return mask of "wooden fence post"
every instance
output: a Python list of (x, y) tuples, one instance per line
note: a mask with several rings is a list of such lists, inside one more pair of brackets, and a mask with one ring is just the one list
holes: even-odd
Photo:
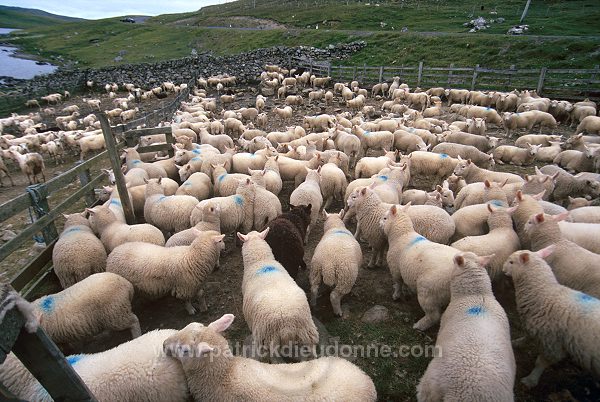
[(291, 71), (292, 67), (291, 58), (291, 56), (288, 56), (288, 71)]
[(451, 63), (449, 67), (448, 74), (448, 80), (447, 85), (450, 89), (452, 85), (452, 77), (453, 73), (454, 63)]
[(381, 66), (379, 72), (379, 78), (378, 82), (381, 83), (383, 82), (384, 66)]
[(516, 68), (516, 66), (511, 64), (510, 69), (508, 76), (508, 84), (506, 89), (509, 90), (511, 89), (512, 83), (512, 77)]
[(331, 65), (329, 62), (328, 67), (328, 72), (327, 76), (330, 77), (331, 77), (331, 71), (332, 73)]
[(479, 65), (478, 63), (474, 68), (473, 70), (473, 74), (471, 86), (471, 91), (474, 91), (476, 86), (476, 82), (478, 77), (478, 73)]
[(100, 121), (110, 162), (114, 172), (117, 189), (119, 194), (120, 200), (127, 223), (131, 225), (135, 224), (135, 217), (134, 212), (128, 192), (123, 174), (121, 170), (121, 165), (115, 140), (109, 123), (105, 113), (99, 111), (96, 115)]
[(357, 72), (357, 66), (354, 66), (353, 71), (353, 77), (352, 79), (353, 81), (356, 80)]
[[(597, 77), (600, 72), (600, 65), (595, 65), (594, 68), (595, 71), (593, 72), (592, 73), (590, 77), (590, 81), (595, 81)], [(587, 87), (585, 94), (586, 97), (589, 97), (589, 89), (592, 84), (590, 83)]]
[(309, 70), (310, 75), (314, 74), (313, 73), (313, 61), (314, 60), (310, 59), (310, 63)]
[(363, 70), (361, 78), (361, 83), (363, 83), (363, 85), (366, 81), (366, 63), (363, 63)]
[[(48, 193), (47, 188), (45, 184), (35, 184), (27, 187), (26, 189), (32, 200), (32, 204), (37, 220), (49, 213), (50, 209), (47, 199)], [(58, 233), (54, 221), (42, 229), (42, 235), (47, 246), (58, 237)]]
[[(78, 178), (79, 178), (80, 186), (83, 187), (88, 184), (91, 180), (91, 174), (89, 168), (79, 173)], [(90, 189), (90, 192), (85, 195), (86, 205), (89, 207), (93, 205), (96, 201), (96, 197), (94, 191)], [(80, 165), (85, 162), (82, 160), (75, 163), (76, 166)]]
[(537, 94), (541, 96), (543, 90), (545, 77), (546, 75), (547, 69), (546, 67), (542, 67), (540, 71), (540, 75), (538, 81), (537, 87), (536, 90)]
[(417, 87), (420, 87), (421, 85), (423, 69), (423, 61), (420, 61), (419, 63), (418, 72), (417, 83)]

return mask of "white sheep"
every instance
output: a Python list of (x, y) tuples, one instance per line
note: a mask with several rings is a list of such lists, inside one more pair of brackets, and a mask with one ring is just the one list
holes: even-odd
[[(164, 341), (178, 331), (165, 329), (152, 331), (107, 351), (93, 354), (82, 354), (67, 356), (67, 360), (96, 398), (102, 401), (145, 401), (149, 402), (182, 401), (189, 399), (189, 392), (184, 372), (179, 362), (160, 352)], [(11, 352), (0, 368), (0, 381), (15, 395), (24, 400), (44, 402), (53, 401), (45, 389), (15, 356)]]
[(271, 221), (282, 213), (282, 209), (281, 202), (277, 196), (269, 191), (265, 188), (257, 184), (255, 188), (254, 205), (254, 218), (253, 229), (257, 231), (262, 231), (267, 225)]
[(131, 283), (119, 275), (107, 272), (100, 272), (92, 275), (58, 293), (49, 295), (43, 296), (32, 302), (32, 305), (40, 316), (40, 325), (55, 343), (65, 344), (90, 338), (101, 333), (105, 330), (120, 331), (129, 329), (133, 338), (141, 335), (139, 320), (132, 310), (131, 302), (134, 294), (134, 289)]
[(186, 311), (191, 315), (197, 312), (192, 302), (198, 301), (200, 310), (204, 312), (207, 308), (202, 287), (203, 282), (216, 265), (220, 252), (224, 248), (223, 235), (213, 231), (197, 232), (197, 236), (190, 246), (165, 247), (139, 242), (126, 243), (114, 249), (108, 257), (106, 271), (121, 275), (132, 283), (137, 290), (150, 297), (157, 298), (172, 295), (185, 302)]
[(321, 179), (320, 168), (317, 170), (313, 170), (306, 168), (307, 173), (305, 181), (298, 186), (290, 195), (290, 205), (296, 206), (305, 205), (305, 206), (312, 205), (311, 216), (311, 222), (307, 229), (305, 239), (305, 244), (307, 241), (310, 233), (317, 223), (319, 215), (323, 205), (323, 197), (321, 191)]
[(324, 201), (323, 209), (325, 210), (329, 208), (334, 199), (337, 200), (343, 200), (348, 184), (344, 171), (339, 167), (341, 154), (339, 152), (334, 157), (330, 159), (328, 163), (324, 164), (320, 169), (321, 179), (321, 191)]
[(523, 183), (524, 179), (517, 175), (511, 173), (491, 171), (477, 167), (476, 165), (469, 160), (464, 161), (460, 161), (456, 166), (453, 173), (464, 178), (467, 183), (482, 182), (488, 180), (502, 183), (506, 181), (509, 183)]
[(73, 214), (69, 215), (65, 215), (66, 220), (63, 231), (54, 247), (52, 254), (52, 258), (54, 270), (63, 288), (71, 286), (89, 276), (95, 273), (104, 271), (106, 264), (107, 253), (102, 243), (94, 234), (84, 214)]
[(195, 172), (188, 177), (176, 191), (175, 195), (186, 195), (195, 197), (197, 200), (201, 201), (206, 199), (210, 197), (213, 189), (212, 184), (210, 178), (204, 173), (200, 172)]
[(534, 161), (538, 152), (542, 145), (532, 145), (527, 143), (525, 148), (518, 147), (507, 145), (503, 145), (499, 146), (493, 150), (493, 156), (496, 163), (501, 164), (507, 163), (519, 166), (528, 165)]
[(99, 235), (102, 243), (108, 253), (118, 246), (125, 243), (134, 241), (143, 242), (164, 246), (165, 239), (161, 231), (157, 228), (149, 224), (145, 224), (129, 225), (118, 220), (114, 213), (108, 207), (104, 205), (85, 210), (89, 213), (89, 223), (94, 232)]
[(536, 360), (535, 367), (529, 375), (521, 379), (522, 384), (530, 388), (536, 386), (544, 369), (568, 356), (577, 364), (583, 368), (590, 371), (596, 376), (600, 376), (600, 350), (597, 346), (600, 332), (600, 300), (560, 284), (555, 277), (551, 268), (544, 260), (553, 254), (554, 246), (541, 249), (535, 253), (527, 251), (518, 251), (509, 257), (503, 269), (506, 274), (512, 277), (515, 287), (517, 310), (527, 333), (541, 345), (541, 352)]
[(573, 289), (587, 293), (595, 297), (600, 297), (600, 255), (589, 251), (569, 240), (562, 234), (558, 224), (559, 220), (564, 219), (564, 215), (552, 216), (541, 213), (530, 216), (525, 226), (525, 230), (529, 235), (532, 250), (537, 251), (552, 245), (555, 251), (547, 259), (548, 263), (552, 268), (558, 282)]
[(145, 190), (144, 218), (146, 222), (159, 228), (164, 232), (176, 233), (186, 229), (190, 228), (190, 216), (198, 202), (197, 198), (186, 195), (176, 195), (168, 196), (164, 195), (164, 190), (161, 185), (162, 178), (149, 180)]
[(180, 361), (186, 376), (190, 390), (195, 400), (217, 400), (228, 401), (243, 400), (255, 402), (263, 401), (314, 400), (333, 400), (374, 402), (377, 398), (375, 387), (371, 379), (355, 365), (339, 357), (326, 357), (298, 363), (270, 365), (247, 358), (234, 356), (229, 347), (229, 343), (221, 333), (229, 328), (234, 319), (233, 314), (225, 314), (219, 319), (206, 326), (193, 322), (164, 342), (164, 352)]
[(510, 214), (517, 208), (515, 207), (508, 209), (495, 207), (491, 204), (487, 204), (487, 208), (490, 213), (487, 222), (489, 229), (489, 233), (479, 236), (471, 236), (465, 237), (451, 244), (452, 247), (467, 252), (472, 252), (480, 256), (487, 255), (492, 256), (489, 262), (489, 276), (493, 283), (501, 279), (502, 267), (506, 259), (514, 252), (520, 249), (520, 244), (518, 234), (513, 230), (513, 222)]
[(213, 175), (214, 191), (216, 196), (226, 197), (235, 194), (240, 182), (249, 178), (250, 176), (246, 174), (238, 173), (228, 173), (223, 164), (219, 164), (215, 165), (212, 165), (213, 170), (212, 175)]
[[(164, 247), (184, 246), (188, 246), (194, 241), (197, 236), (197, 231), (211, 231), (220, 232), (220, 222), (221, 210), (220, 205), (208, 202), (201, 208), (202, 214), (202, 220), (193, 227), (177, 233), (170, 237)], [(217, 266), (219, 266), (219, 261), (217, 261)]]
[(275, 195), (279, 195), (281, 191), (283, 185), (281, 177), (279, 171), (279, 166), (275, 158), (276, 157), (269, 157), (266, 162), (264, 168), (261, 170), (253, 170), (249, 168), (248, 172), (251, 176), (252, 180), (258, 185), (266, 189), (271, 192)]
[(426, 314), (415, 324), (413, 328), (424, 331), (439, 321), (442, 312), (450, 300), (450, 284), (453, 268), (453, 257), (460, 251), (452, 247), (429, 241), (424, 237), (415, 232), (410, 218), (406, 212), (411, 206), (400, 206), (393, 205), (384, 215), (381, 219), (380, 224), (388, 238), (389, 246), (387, 257), (388, 266), (392, 276), (394, 292), (392, 297), (395, 301), (401, 297), (403, 285), (417, 294), (419, 304)]
[(30, 185), (35, 183), (39, 183), (38, 175), (41, 175), (44, 182), (46, 181), (44, 172), (45, 168), (43, 157), (38, 153), (28, 153), (24, 155), (12, 150), (9, 150), (11, 157), (19, 166), (21, 170), (27, 177)]
[(363, 257), (360, 245), (343, 223), (344, 212), (343, 210), (338, 214), (329, 214), (325, 213), (324, 234), (315, 249), (311, 262), (309, 276), (311, 288), (311, 305), (315, 306), (319, 287), (321, 282), (330, 287), (334, 287), (330, 294), (330, 300), (335, 315), (342, 316), (341, 299), (350, 292), (357, 278), (359, 267), (362, 266)]
[(253, 341), (272, 350), (278, 345), (298, 344), (302, 346), (314, 346), (318, 341), (318, 334), (317, 329), (312, 319), (308, 302), (305, 293), (296, 283), (281, 264), (275, 260), (271, 249), (264, 239), (269, 232), (269, 227), (262, 232), (253, 231), (245, 235), (237, 233), (238, 238), (243, 241), (242, 252), (244, 271), (242, 282), (243, 308), (244, 317), (252, 333)]
[(459, 253), (454, 258), (454, 270), (451, 281), (450, 302), (442, 317), (435, 347), (442, 352), (431, 361), (417, 388), (417, 401), (461, 400), (466, 401), (511, 401), (515, 398), (513, 389), (516, 372), (516, 365), (511, 343), (509, 322), (505, 312), (494, 296), (490, 282), (484, 267), (489, 262), (489, 257), (479, 257), (472, 253)]
[(374, 157), (364, 157), (359, 160), (356, 164), (355, 169), (355, 178), (360, 178), (364, 177), (366, 178), (371, 177), (376, 174), (384, 168), (387, 167), (390, 162), (395, 162), (398, 155), (398, 151), (387, 151), (384, 156)]

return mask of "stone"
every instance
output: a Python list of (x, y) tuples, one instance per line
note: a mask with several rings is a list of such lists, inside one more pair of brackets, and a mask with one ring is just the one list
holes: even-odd
[(14, 231), (10, 230), (4, 230), (0, 239), (5, 242), (7, 242), (11, 240), (17, 236), (17, 235)]
[(362, 322), (366, 323), (373, 324), (385, 321), (389, 319), (389, 310), (384, 306), (379, 305), (375, 305), (364, 313), (361, 319)]

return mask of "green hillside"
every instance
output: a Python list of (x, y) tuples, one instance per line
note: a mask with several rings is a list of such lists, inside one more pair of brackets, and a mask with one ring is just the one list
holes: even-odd
[[(525, 1), (508, 0), (496, 2), (429, 0), (382, 1), (378, 4), (352, 1), (271, 1), (257, 0), (255, 9), (252, 0), (243, 0), (204, 8), (196, 12), (162, 15), (134, 24), (120, 22), (118, 18), (72, 22), (67, 30), (58, 25), (38, 27), (12, 34), (8, 39), (30, 53), (57, 63), (74, 62), (83, 67), (95, 67), (127, 63), (151, 62), (190, 55), (192, 50), (220, 55), (232, 54), (275, 45), (293, 46), (302, 45), (324, 47), (331, 44), (365, 41), (367, 46), (349, 59), (340, 62), (347, 64), (390, 65), (413, 64), (423, 61), (428, 65), (446, 66), (452, 63), (458, 66), (506, 67), (512, 65), (519, 67), (590, 68), (600, 63), (600, 34), (595, 24), (600, 18), (600, 6), (596, 0), (582, 0), (533, 2), (526, 21), (530, 26), (529, 35), (505, 36), (506, 29), (518, 21)], [(462, 23), (470, 19), (469, 15), (506, 18), (505, 22), (493, 25), (487, 30), (469, 34)], [(324, 20), (331, 21), (336, 23), (322, 25)], [(408, 32), (400, 32), (402, 27), (408, 27)], [(231, 26), (237, 29), (222, 28)]]
[(82, 19), (63, 16), (52, 14), (41, 10), (16, 7), (0, 6), (0, 27), (5, 28), (29, 28), (52, 25), (61, 24), (66, 22), (83, 21)]

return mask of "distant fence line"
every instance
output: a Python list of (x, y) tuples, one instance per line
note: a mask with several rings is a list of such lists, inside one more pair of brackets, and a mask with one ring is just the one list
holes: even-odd
[(327, 76), (340, 81), (357, 80), (364, 84), (374, 84), (379, 82), (390, 81), (396, 76), (411, 86), (426, 88), (432, 87), (461, 88), (473, 90), (498, 90), (509, 91), (515, 89), (536, 89), (539, 95), (550, 96), (565, 99), (600, 99), (600, 65), (595, 65), (593, 69), (551, 69), (544, 67), (533, 69), (516, 68), (514, 65), (507, 69), (495, 69), (482, 67), (478, 65), (474, 67), (457, 67), (453, 64), (447, 67), (434, 67), (426, 66), (421, 62), (415, 66), (402, 65), (398, 66), (345, 66), (293, 57), (289, 61), (289, 66), (302, 68), (316, 74)]

